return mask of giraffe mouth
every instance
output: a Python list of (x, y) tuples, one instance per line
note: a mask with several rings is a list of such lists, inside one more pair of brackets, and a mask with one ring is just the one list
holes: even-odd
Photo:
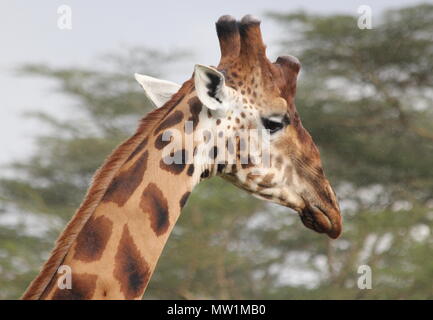
[[(338, 237), (341, 233), (341, 223), (334, 223), (335, 219), (334, 220), (330, 213), (322, 209), (321, 207), (307, 203), (304, 209), (299, 212), (301, 220), (306, 227), (315, 231), (319, 233), (326, 233), (329, 237), (334, 239)], [(339, 217), (339, 213), (337, 213)]]

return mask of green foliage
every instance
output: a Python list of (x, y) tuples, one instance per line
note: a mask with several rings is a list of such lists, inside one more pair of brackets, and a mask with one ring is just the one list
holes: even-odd
[[(433, 162), (433, 116), (432, 112), (433, 64), (433, 5), (420, 5), (386, 12), (371, 30), (358, 30), (356, 17), (336, 15), (322, 16), (304, 13), (271, 15), (287, 31), (281, 41), (281, 52), (297, 55), (303, 65), (296, 102), (304, 124), (320, 148), (325, 169), (340, 198), (344, 219), (344, 231), (340, 239), (333, 241), (304, 228), (296, 215), (284, 208), (257, 200), (226, 182), (216, 178), (201, 184), (193, 193), (170, 238), (144, 298), (169, 298), (380, 299), (433, 299), (433, 254), (432, 223), (433, 173), (430, 167)], [(51, 134), (37, 137), (37, 151), (31, 158), (11, 165), (15, 177), (0, 179), (2, 205), (0, 218), (10, 216), (19, 217), (19, 225), (0, 225), (0, 298), (17, 298), (35, 274), (51, 248), (58, 233), (80, 203), (94, 170), (117, 144), (131, 134), (139, 118), (147, 111), (141, 90), (131, 77), (134, 67), (139, 65), (144, 73), (153, 74), (169, 57), (147, 50), (133, 50), (133, 54), (109, 56), (111, 64), (99, 70), (77, 69), (57, 69), (36, 65), (28, 66), (20, 70), (25, 74), (41, 75), (55, 80), (61, 92), (75, 101), (66, 119), (54, 118), (44, 113), (34, 113), (44, 126), (52, 128)], [(358, 290), (358, 266), (368, 264), (373, 272), (373, 290)], [(42, 226), (39, 231), (31, 230), (22, 222), (25, 217)]]
[[(327, 263), (332, 271), (316, 289), (310, 291), (306, 297), (355, 298), (433, 298), (432, 267), (427, 260), (433, 253), (431, 200), (433, 196), (433, 174), (431, 167), (433, 160), (433, 126), (432, 97), (433, 43), (431, 36), (433, 29), (433, 5), (421, 5), (413, 7), (387, 11), (371, 31), (357, 29), (357, 16), (317, 16), (304, 13), (271, 15), (292, 35), (282, 42), (282, 52), (295, 52), (303, 65), (296, 102), (304, 124), (313, 136), (321, 151), (326, 171), (337, 190), (344, 213), (344, 232), (342, 238), (332, 244), (332, 251), (328, 252)], [(358, 290), (356, 284), (357, 267), (364, 262), (373, 269), (373, 290)]]

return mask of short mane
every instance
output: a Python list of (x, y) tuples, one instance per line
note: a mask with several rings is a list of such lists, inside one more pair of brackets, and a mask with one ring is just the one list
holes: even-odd
[(31, 283), (21, 299), (30, 300), (40, 299), (44, 292), (55, 275), (57, 270), (65, 258), (72, 244), (83, 227), (91, 216), (104, 195), (109, 185), (118, 171), (136, 148), (150, 133), (154, 127), (172, 111), (193, 88), (193, 81), (190, 79), (184, 83), (178, 92), (163, 106), (148, 113), (140, 122), (140, 124), (134, 135), (118, 146), (105, 161), (101, 167), (96, 171), (91, 184), (82, 203), (56, 242), (56, 244), (49, 258), (43, 266), (40, 273)]

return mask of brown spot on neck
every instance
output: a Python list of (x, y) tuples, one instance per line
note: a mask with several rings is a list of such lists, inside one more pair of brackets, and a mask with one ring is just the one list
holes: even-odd
[(160, 132), (166, 129), (170, 128), (174, 126), (182, 121), (184, 116), (182, 112), (178, 110), (176, 111), (175, 111), (166, 117), (166, 119), (161, 122), (159, 126), (155, 129), (154, 134), (156, 135)]
[(102, 200), (103, 202), (107, 202), (112, 201), (119, 205), (119, 206), (123, 206), (135, 190), (140, 184), (143, 178), (147, 165), (148, 155), (148, 151), (145, 151), (128, 170), (119, 173), (113, 180), (109, 186)]
[(112, 232), (113, 222), (105, 216), (101, 216), (97, 218), (91, 217), (87, 222), (83, 228), (78, 235), (77, 239), (77, 243), (75, 248), (74, 259), (89, 262), (100, 259), (103, 253)]
[(187, 173), (188, 176), (192, 176), (194, 173), (194, 164), (190, 164), (188, 168)]
[(191, 114), (190, 118), (188, 120), (193, 122), (193, 130), (195, 130), (199, 122), (199, 115), (202, 109), (202, 104), (198, 97), (194, 97), (190, 99), (189, 98), (188, 102)]
[(169, 144), (172, 140), (172, 134), (170, 131), (166, 131), (163, 133), (159, 134), (157, 138), (156, 137), (155, 142), (154, 144), (156, 149), (161, 150)]
[(166, 232), (169, 226), (169, 214), (167, 201), (162, 192), (155, 183), (149, 183), (149, 185), (144, 189), (140, 203), (140, 206), (143, 211), (148, 214), (151, 222), (151, 226), (156, 235), (159, 236)]
[(170, 155), (168, 155), (160, 160), (160, 168), (169, 172), (176, 175), (180, 174), (184, 170), (186, 165), (188, 161), (188, 154), (187, 150), (183, 149), (177, 151)]
[(115, 257), (114, 277), (119, 281), (121, 291), (124, 295), (126, 299), (137, 299), (142, 295), (149, 280), (151, 272), (149, 266), (141, 254), (130, 233), (127, 225), (125, 225), (123, 229), (121, 240), (120, 240)]
[(180, 208), (182, 209), (185, 205), (191, 193), (192, 192), (186, 192), (181, 198), (179, 202)]
[(128, 158), (127, 161), (129, 161), (135, 157), (138, 154), (142, 151), (147, 144), (148, 138), (145, 138), (135, 149)]

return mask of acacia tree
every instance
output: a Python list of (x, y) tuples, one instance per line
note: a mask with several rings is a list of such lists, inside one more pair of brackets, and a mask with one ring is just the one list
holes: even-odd
[[(280, 299), (323, 298), (432, 298), (433, 256), (432, 224), (433, 174), (429, 166), (433, 163), (432, 58), (433, 5), (421, 5), (386, 12), (373, 30), (358, 30), (355, 16), (330, 15), (325, 16), (303, 13), (270, 15), (287, 31), (281, 41), (281, 52), (297, 55), (303, 64), (296, 102), (304, 123), (319, 146), (327, 173), (338, 194), (343, 211), (344, 231), (340, 239), (332, 241), (303, 227), (298, 217), (284, 208), (258, 200), (217, 178), (199, 185), (192, 195), (169, 240), (144, 298), (276, 298)], [(14, 177), (0, 179), (0, 187), (3, 203), (0, 214), (13, 213), (17, 216), (30, 216), (44, 228), (36, 230), (23, 225), (0, 226), (0, 298), (16, 298), (23, 292), (52, 247), (55, 239), (80, 202), (94, 171), (117, 144), (131, 134), (138, 120), (148, 111), (142, 92), (131, 76), (139, 65), (143, 73), (158, 75), (155, 71), (167, 58), (156, 52), (135, 50), (133, 55), (112, 56), (110, 66), (101, 70), (52, 68), (38, 65), (28, 66), (22, 72), (56, 80), (62, 93), (77, 102), (66, 109), (71, 116), (64, 120), (42, 113), (34, 114), (51, 132), (36, 139), (36, 152), (32, 157), (11, 165)], [(367, 264), (373, 272), (373, 290), (361, 290), (357, 287), (358, 267)]]

